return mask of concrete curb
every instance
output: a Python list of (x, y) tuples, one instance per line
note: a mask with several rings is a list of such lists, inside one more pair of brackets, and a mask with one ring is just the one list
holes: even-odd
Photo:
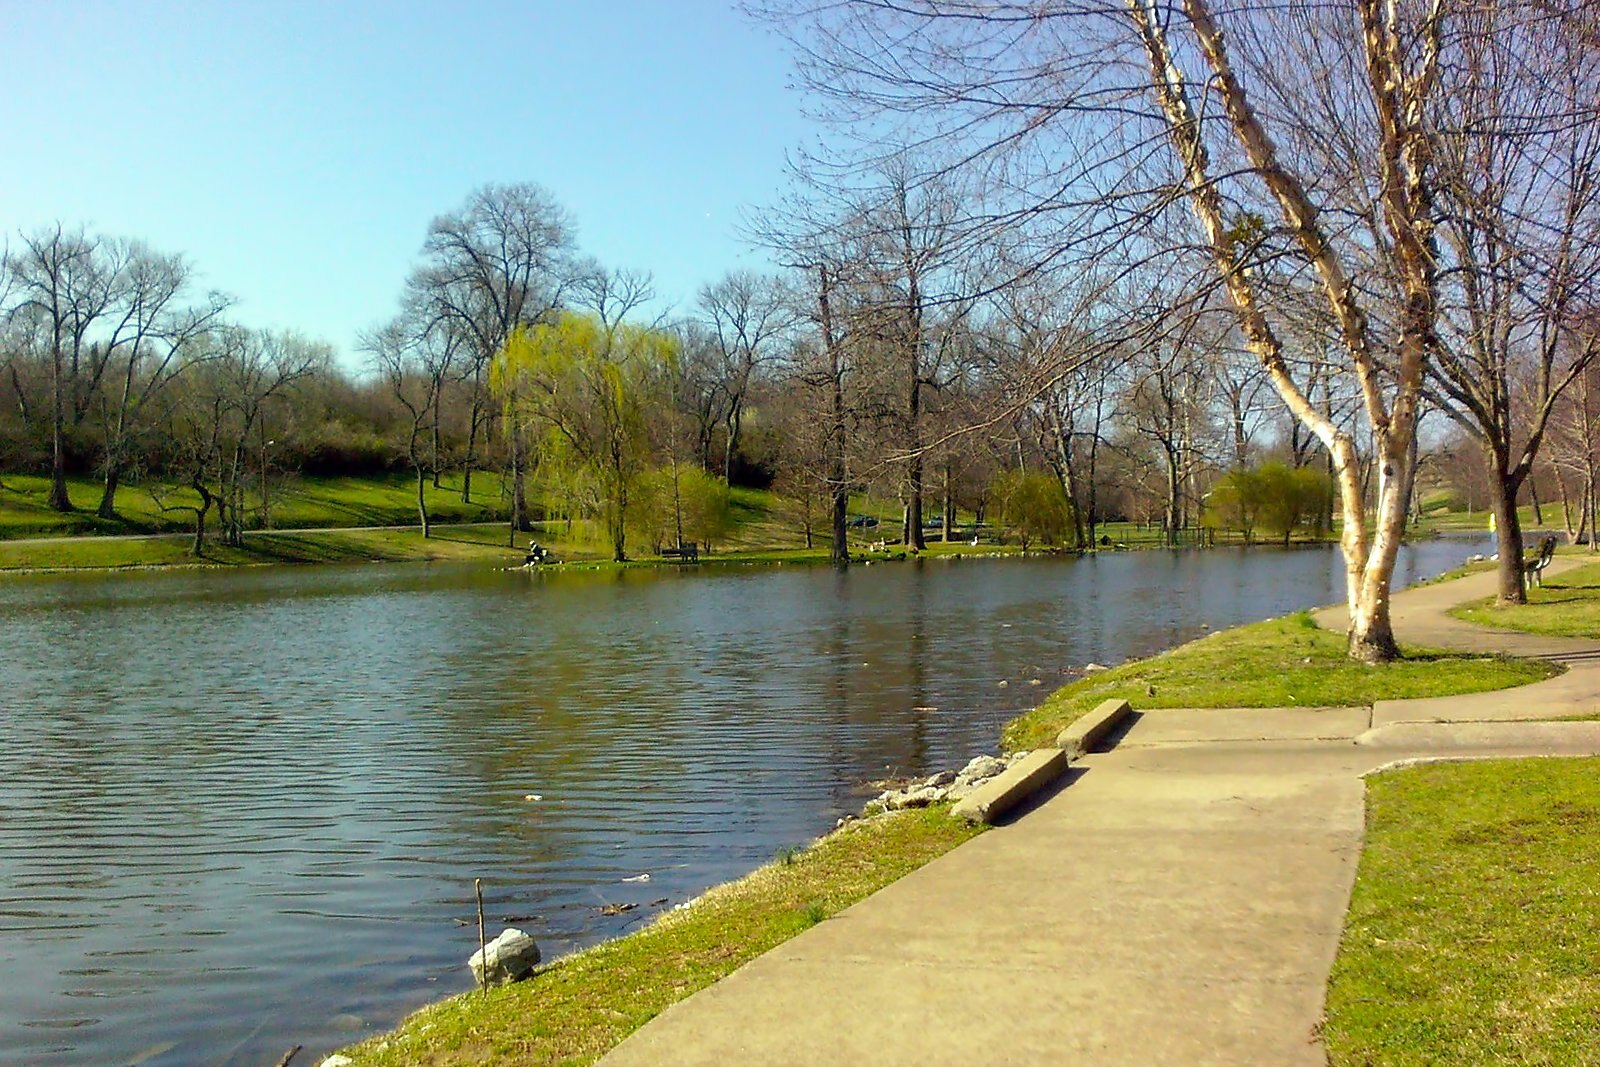
[(1030, 752), (999, 775), (983, 784), (953, 807), (952, 815), (970, 822), (993, 823), (1037, 791), (1053, 783), (1068, 770), (1069, 757), (1062, 749), (1048, 748)]
[(1075, 759), (1090, 751), (1111, 732), (1125, 721), (1132, 709), (1128, 701), (1123, 699), (1108, 699), (1058, 733), (1056, 745), (1066, 752), (1069, 759)]

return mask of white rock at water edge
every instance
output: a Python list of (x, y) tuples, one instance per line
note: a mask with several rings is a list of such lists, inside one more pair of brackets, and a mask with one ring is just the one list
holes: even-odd
[(996, 776), (1006, 769), (1006, 763), (1000, 759), (989, 755), (978, 755), (969, 761), (955, 777), (955, 781), (962, 784), (972, 784)]
[(333, 1054), (321, 1061), (319, 1067), (353, 1067), (354, 1062), (350, 1057), (339, 1054)]
[(507, 984), (528, 976), (541, 959), (540, 951), (532, 938), (521, 930), (508, 928), (469, 959), (469, 966), (476, 980), (483, 984)]
[(972, 758), (959, 772), (944, 770), (926, 778), (912, 780), (901, 788), (887, 790), (867, 805), (867, 812), (890, 811), (922, 807), (945, 800), (961, 800), (978, 785), (1003, 772), (1008, 766), (1007, 759), (984, 755)]

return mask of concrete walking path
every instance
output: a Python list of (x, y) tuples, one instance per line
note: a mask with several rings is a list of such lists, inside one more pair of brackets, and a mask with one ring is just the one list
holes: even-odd
[[(1152, 711), (1140, 714), (1113, 748), (1076, 762), (1062, 787), (1026, 814), (962, 846), (673, 1007), (629, 1038), (602, 1061), (608, 1067), (669, 1064), (942, 1065), (1067, 1063), (1133, 1065), (1314, 1065), (1326, 1062), (1318, 1036), (1327, 974), (1333, 960), (1362, 843), (1365, 773), (1396, 760), (1440, 755), (1479, 757), (1600, 754), (1600, 722), (1530, 723), (1503, 720), (1583, 713), (1600, 695), (1600, 668), (1578, 670), (1600, 655), (1600, 643), (1516, 637), (1505, 643), (1571, 662), (1590, 688), (1551, 688), (1551, 681), (1480, 698), (1399, 702), (1377, 726), (1369, 708)], [(1442, 610), (1479, 595), (1486, 576), (1407, 592), (1396, 599), (1397, 630), (1406, 641), (1489, 650), (1507, 638), (1447, 618)]]

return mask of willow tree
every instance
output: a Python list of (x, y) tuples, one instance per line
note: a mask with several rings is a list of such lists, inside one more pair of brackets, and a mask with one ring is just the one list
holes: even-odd
[(609, 537), (615, 561), (625, 561), (629, 510), (636, 488), (650, 465), (650, 417), (664, 401), (657, 393), (662, 369), (677, 360), (677, 340), (667, 331), (568, 310), (532, 328), (516, 328), (490, 368), (490, 387), (507, 404), (507, 416), (565, 469), (581, 468), (596, 485), (596, 510)]

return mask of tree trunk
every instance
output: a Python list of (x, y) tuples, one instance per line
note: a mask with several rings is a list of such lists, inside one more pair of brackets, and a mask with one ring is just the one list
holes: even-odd
[(112, 520), (116, 519), (115, 498), (119, 487), (122, 464), (121, 458), (114, 456), (107, 456), (102, 497), (96, 511), (97, 516), (103, 519)]
[(919, 450), (912, 457), (909, 475), (910, 488), (907, 506), (907, 525), (909, 533), (906, 543), (909, 547), (921, 551), (926, 547), (922, 526), (923, 518), (923, 500), (924, 486), (923, 481), (924, 467), (923, 458)]
[(1573, 514), (1567, 485), (1562, 473), (1561, 463), (1553, 463), (1552, 468), (1557, 484), (1558, 492), (1561, 502), (1563, 531), (1569, 545), (1577, 543), (1577, 532), (1574, 527)]
[(59, 512), (69, 512), (74, 510), (67, 490), (65, 456), (65, 383), (63, 379), (63, 357), (58, 342), (54, 350), (52, 382), (53, 390), (52, 437), (52, 483), (48, 506)]
[(1166, 535), (1166, 544), (1170, 547), (1177, 547), (1181, 520), (1181, 475), (1179, 461), (1171, 448), (1166, 449), (1167, 470)]
[(431, 522), (427, 507), (425, 493), (427, 481), (426, 469), (419, 463), (416, 468), (417, 484), (417, 503), (422, 531), (422, 535), (426, 539), (431, 536)]
[(624, 512), (620, 507), (611, 530), (614, 551), (613, 562), (623, 563), (627, 560), (625, 549), (626, 545), (626, 533)]
[(1489, 475), (1490, 511), (1494, 518), (1498, 555), (1498, 580), (1497, 603), (1507, 605), (1528, 603), (1522, 577), (1523, 539), (1515, 501), (1515, 488), (1508, 484), (1509, 479), (1499, 471), (1492, 469), (1496, 465), (1491, 458)]
[(1099, 519), (1096, 476), (1099, 435), (1098, 414), (1097, 423), (1090, 439), (1087, 457), (1087, 499), (1088, 507), (1087, 524), (1088, 544), (1092, 547), (1098, 545), (1098, 529)]
[(1591, 467), (1585, 499), (1589, 530), (1589, 552), (1592, 554), (1600, 552), (1600, 525), (1597, 525), (1597, 518), (1600, 518), (1600, 499), (1597, 499), (1597, 489), (1595, 473)]
[(832, 506), (830, 560), (836, 566), (847, 566), (850, 560), (848, 545), (848, 474), (846, 466), (846, 411), (843, 387), (844, 364), (838, 341), (833, 332), (831, 313), (831, 284), (827, 267), (819, 265), (818, 311), (823, 343), (829, 361), (831, 393), (828, 444), (828, 479)]
[(471, 503), (471, 479), (476, 456), (475, 450), (479, 427), (481, 406), (475, 392), (469, 416), (469, 432), (463, 464), (463, 479), (461, 497), (463, 503)]
[(201, 497), (201, 505), (195, 509), (195, 534), (191, 549), (191, 555), (198, 557), (202, 556), (204, 551), (205, 525), (206, 517), (214, 501), (214, 497), (199, 476), (195, 475), (191, 479), (191, 485)]
[(423, 536), (425, 540), (431, 537), (431, 521), (426, 502), (427, 470), (422, 460), (418, 442), (420, 428), (414, 419), (409, 445), (409, 452), (416, 478), (416, 502)]
[(948, 457), (943, 466), (942, 523), (941, 540), (947, 544), (953, 540), (955, 507), (952, 464)]
[(512, 471), (512, 527), (519, 532), (525, 532), (531, 529), (530, 519), (527, 507), (526, 486), (526, 448), (521, 426), (512, 418), (513, 425), (511, 433)]
[(441, 488), (441, 409), (443, 387), (441, 382), (436, 381), (434, 385), (435, 394), (432, 409), (431, 436), (431, 472), (432, 484), (435, 489)]
[(1070, 505), (1074, 547), (1081, 548), (1085, 542), (1085, 534), (1083, 522), (1083, 509), (1079, 507), (1080, 497), (1080, 487), (1072, 449), (1072, 431), (1062, 411), (1062, 403), (1060, 397), (1052, 397), (1049, 410), (1057, 460), (1056, 465), (1058, 476)]
[(732, 486), (732, 464), (742, 430), (742, 400), (732, 402), (726, 422), (726, 437), (723, 461), (723, 476), (726, 483)]
[(924, 308), (922, 304), (921, 269), (915, 257), (904, 187), (898, 189), (901, 231), (907, 286), (907, 373), (906, 444), (910, 458), (908, 514), (907, 518), (908, 536), (905, 542), (908, 548), (920, 551), (926, 548), (922, 528), (924, 464), (920, 436)]
[(832, 511), (830, 561), (838, 566), (846, 566), (850, 561), (847, 533), (848, 511), (848, 490), (842, 477), (836, 480), (832, 493)]
[(1381, 444), (1385, 451), (1376, 511), (1376, 529), (1369, 545), (1364, 522), (1361, 463), (1348, 437), (1335, 437), (1335, 467), (1339, 481), (1342, 516), (1341, 547), (1346, 563), (1350, 623), (1347, 633), (1349, 656), (1367, 663), (1391, 662), (1401, 657), (1393, 632), (1391, 617), (1391, 591), (1393, 568), (1403, 533), (1404, 519), (1410, 495), (1409, 470), (1406, 464), (1410, 444), (1392, 428)]

